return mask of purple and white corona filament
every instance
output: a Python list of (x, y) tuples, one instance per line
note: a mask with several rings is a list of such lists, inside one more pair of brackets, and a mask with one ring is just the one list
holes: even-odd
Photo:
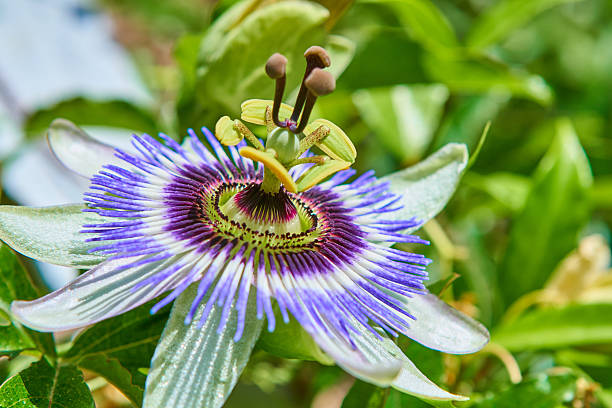
[[(355, 172), (351, 170), (340, 171), (329, 180), (301, 193), (293, 194), (282, 188), (275, 194), (262, 191), (263, 166), (239, 155), (236, 147), (229, 147), (229, 157), (211, 132), (204, 128), (203, 132), (214, 154), (191, 132), (183, 148), (167, 138), (165, 146), (149, 136), (135, 137), (134, 144), (139, 154), (116, 153), (126, 164), (122, 167), (111, 165), (92, 178), (91, 192), (85, 193), (91, 211), (109, 219), (105, 222), (85, 226), (83, 232), (99, 235), (89, 240), (101, 241), (95, 251), (107, 255), (112, 259), (138, 258), (121, 269), (131, 269), (149, 264), (157, 265), (130, 283), (130, 292), (141, 292), (147, 300), (169, 290), (169, 294), (153, 308), (153, 312), (169, 303), (190, 285), (197, 282), (198, 294), (186, 322), (190, 322), (197, 307), (207, 294), (207, 310), (216, 302), (224, 307), (224, 316), (218, 330), (222, 330), (232, 307), (236, 308), (239, 317), (235, 340), (241, 337), (248, 295), (251, 290), (256, 290), (258, 319), (266, 316), (270, 332), (276, 325), (271, 300), (276, 299), (285, 322), (292, 314), (315, 339), (318, 333), (332, 334), (340, 341), (351, 342), (355, 333), (348, 315), (368, 328), (371, 321), (393, 335), (406, 332), (412, 318), (394, 295), (410, 296), (423, 290), (424, 266), (429, 262), (425, 257), (389, 248), (388, 242), (425, 242), (414, 236), (400, 233), (418, 224), (415, 220), (398, 221), (384, 217), (398, 209), (397, 198), (370, 171), (348, 182)], [(297, 180), (301, 170), (296, 168), (291, 173)]]

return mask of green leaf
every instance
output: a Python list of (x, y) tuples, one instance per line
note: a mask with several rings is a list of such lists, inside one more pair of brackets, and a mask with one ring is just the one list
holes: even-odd
[(468, 185), (484, 192), (512, 211), (517, 212), (523, 209), (531, 188), (531, 181), (528, 177), (515, 174), (502, 172), (482, 175), (472, 172), (466, 176), (464, 181)]
[(465, 143), (468, 147), (471, 157), (478, 144), (479, 140), (487, 123), (495, 118), (501, 109), (505, 107), (510, 98), (509, 93), (499, 92), (493, 92), (483, 95), (473, 96), (461, 99), (458, 104), (451, 109), (440, 128), (439, 136), (436, 139), (434, 146), (438, 148), (448, 143)]
[(208, 315), (204, 317), (203, 325), (199, 325), (206, 307), (207, 296), (199, 305), (190, 324), (184, 324), (197, 293), (198, 285), (194, 284), (179, 296), (174, 303), (171, 314), (154, 355), (150, 371), (147, 378), (144, 408), (189, 407), (202, 407), (213, 408), (222, 406), (236, 383), (247, 362), (260, 333), (263, 322), (256, 317), (255, 291), (252, 289), (245, 308), (246, 312), (244, 331), (239, 341), (235, 342), (234, 338), (238, 323), (235, 299), (232, 303), (230, 314), (224, 329), (218, 333), (218, 326), (221, 321), (224, 307), (214, 304)]
[(287, 324), (283, 323), (280, 317), (276, 320), (278, 323), (273, 332), (263, 330), (257, 343), (257, 347), (261, 348), (267, 352), (280, 357), (291, 359), (311, 360), (319, 362), (326, 365), (333, 364), (333, 360), (323, 352), (312, 338), (295, 319), (290, 319)]
[(79, 232), (84, 224), (100, 223), (101, 217), (93, 213), (83, 212), (84, 205), (65, 205), (51, 207), (35, 208), (16, 206), (0, 206), (0, 239), (17, 251), (28, 257), (41, 261), (59, 265), (81, 268), (88, 268), (105, 260), (102, 256), (88, 253), (88, 250), (100, 245), (94, 242), (84, 242), (92, 234), (83, 234)]
[[(38, 111), (27, 119), (25, 129), (28, 134), (36, 135), (45, 131), (49, 124), (58, 117), (64, 118), (74, 122), (80, 126), (100, 126), (113, 127), (133, 130), (139, 133), (145, 133), (156, 134), (159, 129), (151, 114), (143, 109), (125, 101), (94, 101), (82, 98), (75, 98), (60, 103), (47, 109)], [(126, 138), (132, 137), (130, 133), (126, 131)]]
[(239, 3), (226, 13), (228, 15), (217, 21), (203, 38), (199, 61), (196, 88), (197, 97), (202, 105), (208, 108), (213, 121), (223, 115), (238, 116), (241, 102), (251, 98), (270, 98), (274, 91), (274, 82), (267, 77), (263, 68), (269, 56), (276, 52), (284, 54), (288, 59), (287, 70), (289, 74), (287, 89), (294, 89), (301, 79), (304, 62), (303, 51), (313, 44), (324, 42), (324, 32), (321, 28), (329, 16), (328, 10), (317, 4), (304, 1), (289, 0), (260, 7), (245, 15), (245, 3)]
[(438, 126), (440, 118), (449, 95), (448, 90), (444, 85), (433, 84), (431, 85), (416, 85), (410, 86), (400, 85), (389, 88), (366, 89), (355, 92), (353, 96), (353, 100), (365, 122), (389, 152), (395, 155), (397, 159), (404, 163), (414, 163), (422, 157), (432, 141), (433, 135)]
[(330, 11), (330, 16), (328, 20), (325, 25), (326, 30), (331, 30), (337, 22), (342, 16), (350, 7), (353, 4), (354, 0), (314, 0), (318, 3), (326, 7)]
[(608, 175), (606, 176), (601, 176), (595, 179), (592, 191), (590, 197), (594, 207), (597, 208), (612, 209), (612, 176)]
[(157, 344), (167, 320), (168, 316), (167, 310), (163, 309), (152, 316), (149, 312), (155, 301), (128, 312), (96, 324), (82, 332), (75, 339), (72, 346), (62, 358), (101, 375), (114, 385), (138, 406), (142, 405), (145, 377), (139, 370), (149, 367)]
[(571, 406), (572, 401), (576, 395), (577, 382), (577, 377), (570, 373), (566, 373), (557, 375), (549, 374), (540, 374), (534, 377), (527, 379), (520, 383), (512, 386), (503, 392), (495, 394), (492, 393), (490, 397), (474, 406), (478, 408), (504, 408), (527, 407), (550, 408), (556, 408), (564, 406)]
[(453, 53), (458, 46), (457, 39), (452, 27), (446, 18), (431, 0), (367, 0), (367, 2), (387, 4), (393, 9), (401, 22), (409, 31), (414, 40), (420, 43), (428, 50), (435, 53)]
[(445, 146), (420, 163), (382, 178), (382, 181), (390, 182), (390, 191), (403, 197), (398, 203), (404, 206), (400, 210), (390, 213), (398, 219), (409, 219), (413, 217), (424, 223), (440, 212), (452, 196), (459, 182), (468, 160), (467, 147), (463, 144), (456, 144), (452, 143)]
[(150, 310), (155, 300), (131, 311), (96, 324), (81, 332), (75, 339), (72, 346), (62, 358), (77, 362), (82, 358), (101, 353), (117, 358), (126, 366), (132, 368), (141, 368), (148, 367), (156, 345), (167, 320), (169, 313), (164, 313), (164, 309), (151, 316)]
[(0, 407), (47, 408), (95, 408), (94, 401), (88, 387), (84, 381), (82, 373), (75, 367), (71, 365), (61, 365), (54, 368), (43, 358), (18, 374), (8, 379), (0, 388)]
[(390, 391), (390, 388), (380, 388), (366, 382), (358, 380), (357, 379), (349, 391), (349, 392), (343, 399), (341, 407), (344, 408), (380, 408), (385, 407), (385, 402)]
[(37, 349), (52, 356), (56, 354), (52, 334), (35, 332), (24, 327), (16, 321), (12, 321), (9, 310), (12, 301), (18, 299), (30, 300), (36, 298), (38, 294), (25, 270), (18, 260), (17, 256), (5, 245), (0, 242), (0, 311), (4, 317), (11, 320), (0, 326), (0, 355), (12, 355), (26, 349)]
[[(332, 64), (327, 70), (336, 78), (339, 78), (351, 62), (355, 54), (356, 46), (354, 42), (345, 37), (337, 35), (329, 35), (324, 47), (329, 54)], [(337, 0), (330, 0), (335, 1)]]
[(510, 303), (525, 293), (541, 288), (560, 260), (572, 249), (576, 247), (578, 234), (589, 218), (588, 190), (592, 182), (590, 167), (587, 158), (571, 125), (568, 120), (557, 120), (556, 125), (556, 136), (546, 155), (541, 161), (534, 177), (534, 183), (523, 210), (516, 218), (512, 227), (508, 246), (500, 273), (501, 283), (506, 301)]
[(600, 403), (606, 408), (611, 408), (612, 406), (612, 390), (610, 389), (599, 389), (595, 391), (595, 393)]
[(612, 303), (604, 304), (577, 304), (559, 308), (550, 308), (537, 310), (529, 313), (499, 327), (494, 331), (492, 341), (500, 344), (512, 351), (540, 349), (552, 349), (578, 345), (608, 343), (612, 343)]
[(494, 89), (498, 92), (509, 92), (515, 96), (529, 98), (544, 106), (550, 105), (553, 100), (553, 90), (542, 77), (530, 74), (521, 70), (511, 69), (503, 64), (483, 59), (451, 59), (439, 58), (431, 54), (426, 54), (423, 59), (424, 67), (431, 80), (443, 83), (449, 87), (452, 92), (486, 93)]
[(538, 14), (557, 5), (575, 2), (581, 0), (501, 0), (495, 4), (477, 19), (468, 35), (466, 42), (468, 47), (474, 49), (482, 49), (503, 39), (514, 30), (526, 23)]
[(78, 364), (79, 367), (93, 372), (103, 377), (120, 391), (137, 407), (142, 406), (146, 376), (138, 370), (134, 371), (127, 368), (117, 359), (104, 354), (95, 354), (83, 358)]

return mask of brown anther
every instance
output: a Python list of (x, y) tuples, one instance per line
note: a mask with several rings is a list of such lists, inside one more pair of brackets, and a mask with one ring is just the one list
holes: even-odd
[(312, 60), (314, 67), (323, 68), (331, 66), (331, 60), (329, 55), (325, 49), (319, 46), (312, 46), (305, 51), (304, 56), (309, 64)]
[(304, 54), (307, 63), (306, 68), (300, 89), (295, 103), (294, 110), (290, 119), (292, 123), (296, 123), (299, 117), (307, 97), (307, 89), (304, 82), (315, 68), (325, 68), (331, 66), (331, 60), (329, 55), (325, 49), (319, 46), (312, 46), (306, 50)]
[(281, 54), (275, 52), (268, 60), (265, 66), (266, 74), (271, 78), (276, 80), (275, 93), (272, 114), (274, 124), (279, 127), (284, 127), (284, 122), (281, 122), (279, 118), (280, 105), (281, 105), (285, 87), (286, 79), (286, 71), (287, 59)]
[(335, 79), (332, 74), (319, 68), (315, 68), (305, 80), (304, 83), (307, 88), (311, 92), (316, 96), (323, 96), (329, 94), (335, 90)]
[(285, 76), (286, 72), (287, 58), (281, 54), (275, 52), (267, 61), (265, 67), (266, 74), (273, 79), (279, 79)]

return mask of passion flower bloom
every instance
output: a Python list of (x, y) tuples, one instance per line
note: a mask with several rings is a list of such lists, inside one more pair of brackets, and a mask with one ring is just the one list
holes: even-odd
[[(354, 376), (381, 386), (390, 386), (423, 397), (437, 399), (463, 399), (439, 388), (419, 372), (390, 338), (403, 334), (433, 349), (459, 354), (477, 351), (489, 340), (486, 330), (427, 292), (425, 267), (430, 261), (423, 256), (391, 248), (394, 243), (427, 243), (411, 233), (423, 221), (405, 216), (405, 208), (410, 198), (391, 189), (390, 181), (377, 179), (371, 171), (358, 176), (349, 167), (355, 153), (350, 141), (338, 127), (327, 121), (307, 123), (317, 96), (333, 91), (334, 79), (323, 69), (330, 64), (326, 51), (316, 47), (307, 50), (307, 69), (295, 109), (282, 104), (286, 60), (276, 53), (265, 68), (278, 83), (274, 101), (247, 101), (243, 106), (243, 120), (266, 125), (268, 130), (265, 146), (240, 122), (224, 117), (216, 125), (216, 135), (203, 127), (204, 143), (192, 129), (182, 145), (161, 134), (162, 143), (148, 135), (133, 137), (134, 152), (117, 150), (100, 172), (92, 176), (84, 211), (95, 215), (97, 221), (83, 225), (81, 232), (92, 253), (107, 259), (61, 289), (34, 301), (14, 301), (11, 310), (25, 325), (44, 332), (80, 328), (117, 315), (157, 298), (152, 314), (177, 299), (170, 321), (157, 350), (147, 382), (145, 406), (197, 407), (222, 405), (244, 365), (265, 319), (269, 333), (294, 318), (328, 356)], [(231, 360), (231, 375), (209, 374), (218, 361)], [(209, 353), (207, 342), (216, 342), (215, 355)], [(281, 121), (279, 115), (288, 108), (292, 116)], [(97, 154), (105, 158), (108, 150), (98, 149)], [(314, 145), (324, 153), (309, 153)], [(80, 140), (83, 145), (96, 146), (94, 142)], [(80, 160), (67, 158), (70, 167)], [(177, 318), (185, 329), (172, 325)], [(63, 150), (59, 157), (71, 156)], [(193, 374), (206, 372), (205, 378)]]

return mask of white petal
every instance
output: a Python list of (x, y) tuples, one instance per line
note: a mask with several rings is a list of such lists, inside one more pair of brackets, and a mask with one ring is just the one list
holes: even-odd
[[(465, 169), (468, 159), (467, 147), (463, 144), (451, 143), (446, 145), (423, 161), (413, 166), (386, 176), (380, 180), (390, 182), (390, 191), (402, 197), (397, 204), (403, 206), (400, 210), (383, 214), (386, 219), (391, 218), (399, 220), (406, 220), (415, 218), (423, 224), (441, 211), (452, 196)], [(407, 231), (417, 229), (413, 228)]]
[(148, 286), (133, 289), (137, 283), (159, 271), (159, 269), (174, 260), (158, 261), (123, 270), (116, 270), (142, 258), (137, 257), (114, 260), (108, 260), (93, 268), (66, 286), (41, 298), (31, 301), (14, 301), (11, 306), (11, 311), (21, 323), (29, 327), (41, 331), (58, 331), (83, 327), (130, 310), (154, 298), (170, 287), (162, 282), (153, 290)]
[(100, 223), (103, 218), (94, 213), (82, 211), (85, 206), (77, 204), (51, 207), (35, 208), (16, 206), (0, 206), (0, 239), (17, 251), (27, 256), (37, 260), (58, 265), (82, 268), (88, 268), (103, 261), (107, 257), (88, 252), (95, 247), (100, 243), (85, 241), (93, 235), (80, 232), (83, 225)]
[(411, 323), (407, 336), (429, 348), (452, 354), (467, 354), (477, 352), (487, 344), (490, 338), (488, 331), (483, 325), (466, 315), (451, 307), (431, 293), (420, 295), (415, 295), (411, 298), (405, 298), (406, 308), (417, 320)]
[(384, 336), (380, 338), (354, 320), (350, 322), (359, 330), (359, 334), (352, 335), (356, 345), (356, 349), (351, 348), (348, 344), (320, 333), (314, 335), (315, 340), (323, 350), (335, 360), (337, 364), (355, 377), (382, 387), (391, 386), (403, 392), (424, 398), (440, 400), (466, 400), (466, 397), (450, 393), (440, 388), (419, 371), (413, 363), (406, 357), (398, 346), (390, 339)]
[(59, 161), (70, 170), (84, 177), (89, 178), (96, 173), (106, 164), (112, 164), (121, 165), (121, 160), (114, 156), (114, 147), (100, 142), (94, 139), (70, 121), (63, 119), (56, 119), (51, 124), (47, 133), (47, 137), (50, 148)]
[(231, 392), (247, 362), (264, 323), (256, 318), (255, 290), (251, 292), (246, 309), (245, 326), (241, 339), (236, 343), (233, 339), (237, 325), (237, 314), (235, 309), (231, 312), (230, 317), (221, 333), (217, 333), (217, 328), (222, 318), (223, 307), (214, 304), (202, 327), (198, 327), (209, 295), (201, 302), (191, 323), (187, 325), (184, 322), (197, 293), (197, 283), (193, 285), (177, 298), (168, 321), (154, 355), (151, 369), (147, 377), (143, 408), (191, 407), (203, 407), (212, 408), (221, 407)]

